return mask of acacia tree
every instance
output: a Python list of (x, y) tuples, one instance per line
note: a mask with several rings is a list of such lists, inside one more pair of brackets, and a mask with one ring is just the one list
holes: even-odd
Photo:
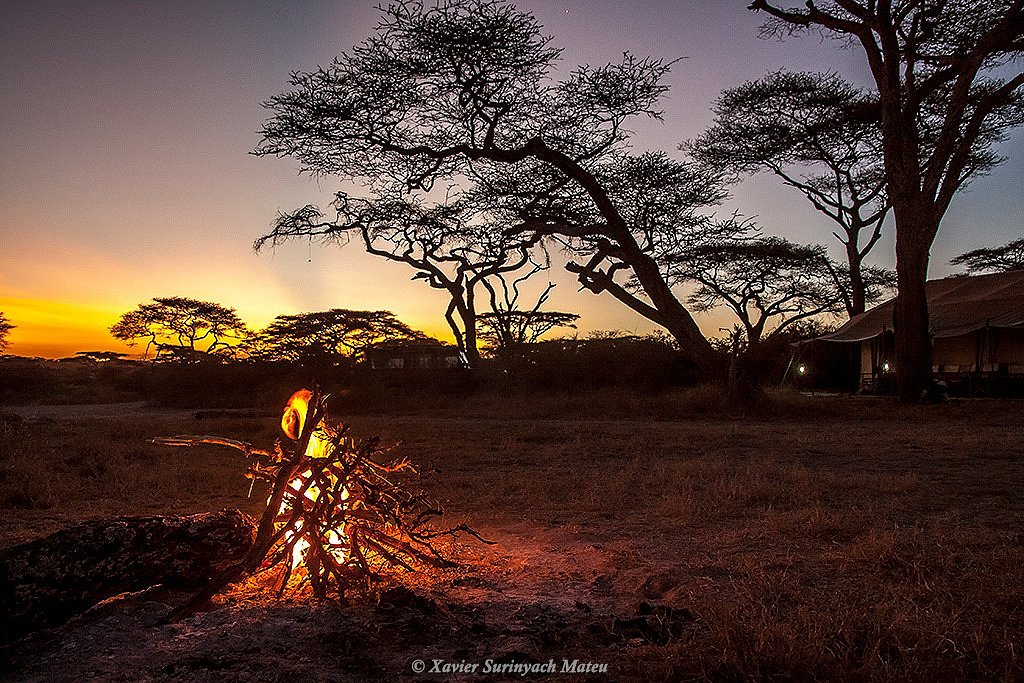
[[(766, 339), (781, 335), (818, 316), (839, 314), (844, 311), (849, 299), (850, 281), (848, 268), (831, 262), (822, 246), (799, 245), (778, 237), (757, 237), (726, 240), (698, 245), (676, 254), (672, 278), (698, 285), (687, 301), (697, 311), (709, 311), (724, 304), (740, 322), (730, 332), (725, 345), (731, 356), (729, 375), (730, 400), (744, 407), (756, 400), (762, 375), (760, 351)], [(873, 268), (865, 270), (865, 298), (870, 302), (880, 299), (885, 290), (886, 272)]]
[[(779, 333), (791, 325), (819, 315), (840, 313), (845, 307), (846, 272), (828, 259), (823, 247), (796, 244), (778, 237), (757, 237), (716, 242), (699, 245), (678, 254), (672, 277), (698, 285), (687, 300), (695, 310), (709, 311), (723, 304), (738, 318), (744, 333), (744, 342), (753, 351), (767, 335)], [(879, 299), (884, 291), (879, 287), (870, 287), (865, 294), (870, 302)]]
[(543, 335), (557, 328), (575, 328), (579, 315), (565, 312), (541, 310), (555, 284), (549, 283), (530, 309), (521, 309), (518, 304), (521, 297), (520, 284), (533, 273), (513, 279), (499, 278), (497, 283), (485, 282), (490, 298), (492, 310), (478, 317), (478, 336), (492, 352), (503, 354), (519, 350), (527, 345), (536, 343)]
[(979, 163), (989, 168), (1000, 160), (988, 145), (979, 148), (978, 141), (996, 142), (1023, 120), (1021, 103), (1024, 72), (1011, 65), (1024, 47), (1024, 0), (991, 0), (981, 3), (958, 0), (808, 0), (802, 9), (787, 8), (767, 0), (754, 0), (750, 8), (771, 15), (765, 32), (779, 34), (819, 30), (859, 47), (865, 54), (875, 85), (886, 181), (895, 222), (898, 292), (894, 315), (897, 383), (902, 399), (917, 399), (930, 378), (931, 354), (925, 286), (931, 245), (954, 195), (977, 170)]
[(253, 355), (258, 358), (319, 363), (336, 363), (345, 357), (360, 358), (370, 347), (393, 341), (426, 338), (423, 334), (409, 327), (389, 311), (360, 311), (344, 309), (332, 309), (328, 311), (278, 316), (259, 333), (258, 351)]
[[(477, 183), (467, 194), (468, 200), (480, 206), (487, 206), (517, 231), (528, 231), (558, 245), (567, 256), (566, 269), (575, 274), (582, 287), (595, 294), (606, 293), (644, 317), (670, 330), (670, 323), (643, 286), (629, 253), (608, 236), (608, 224), (585, 191), (542, 163), (523, 163), (512, 169), (477, 174)], [(721, 175), (699, 165), (678, 161), (656, 151), (635, 155), (615, 151), (593, 165), (593, 174), (615, 205), (638, 251), (675, 298), (669, 273), (674, 253), (705, 241), (732, 237), (748, 229), (745, 223), (734, 217), (720, 221), (704, 212), (705, 207), (719, 203), (725, 196)]]
[(15, 326), (9, 322), (4, 313), (0, 312), (0, 352), (6, 351), (8, 344), (7, 338), (10, 332)]
[(499, 354), (516, 351), (536, 342), (545, 334), (556, 328), (575, 328), (579, 315), (566, 312), (533, 310), (503, 310), (499, 312), (494, 311), (480, 315), (479, 322), (481, 328), (478, 334), (479, 338), (486, 343), (491, 350)]
[(181, 297), (153, 298), (152, 303), (141, 304), (135, 309), (125, 313), (110, 329), (112, 336), (133, 346), (141, 340), (147, 340), (144, 357), (148, 357), (150, 349), (156, 349), (154, 359), (165, 357), (193, 360), (209, 356), (230, 356), (233, 352), (232, 347), (243, 341), (248, 333), (245, 323), (240, 319), (233, 308), (228, 308), (216, 303)]
[(457, 345), (471, 367), (477, 367), (480, 359), (477, 341), (478, 291), (482, 284), (490, 287), (489, 281), (531, 266), (526, 278), (539, 270), (532, 251), (540, 237), (534, 236), (515, 237), (485, 222), (473, 221), (481, 217), (456, 203), (430, 207), (405, 199), (370, 201), (338, 193), (334, 205), (337, 215), (330, 221), (316, 207), (307, 206), (292, 213), (279, 216), (270, 233), (256, 241), (256, 250), (298, 236), (345, 244), (356, 234), (369, 254), (411, 266), (416, 272), (412, 279), (422, 279), (432, 287), (445, 290), (450, 297), (445, 316)]
[(972, 275), (985, 273), (1024, 270), (1024, 239), (1019, 239), (996, 248), (982, 248), (970, 251), (954, 258), (950, 261), (951, 265), (961, 265), (965, 266), (967, 273)]
[(725, 168), (738, 175), (769, 171), (803, 194), (818, 211), (829, 218), (839, 230), (833, 233), (844, 246), (851, 287), (844, 303), (849, 318), (865, 311), (867, 300), (863, 261), (882, 235), (882, 225), (889, 209), (886, 192), (880, 130), (876, 121), (856, 114), (870, 105), (864, 93), (833, 74), (777, 72), (726, 91), (717, 99), (714, 109), (716, 118), (712, 127), (695, 140), (684, 145), (701, 162)]
[[(578, 68), (561, 80), (553, 79), (552, 68), (559, 54), (533, 17), (500, 0), (447, 0), (430, 7), (410, 0), (388, 4), (375, 34), (324, 69), (292, 75), (293, 90), (271, 99), (267, 104), (272, 113), (255, 154), (296, 157), (307, 172), (368, 180), (378, 200), (386, 202), (433, 188), (438, 181), (461, 186), (475, 182), (483, 197), (500, 187), (523, 231), (556, 235), (584, 249), (573, 262), (583, 285), (595, 291), (607, 291), (666, 329), (697, 362), (710, 366), (715, 355), (689, 312), (673, 292), (655, 255), (658, 245), (646, 243), (636, 230), (643, 222), (639, 208), (628, 204), (642, 194), (623, 185), (615, 192), (608, 182), (615, 169), (637, 172), (646, 164), (680, 177), (683, 167), (656, 156), (633, 157), (627, 151), (629, 119), (661, 116), (656, 104), (667, 88), (663, 82), (669, 63), (625, 55), (621, 63)], [(549, 198), (573, 197), (585, 211), (568, 214), (547, 211)], [(546, 182), (510, 188), (499, 181), (503, 176), (520, 178), (539, 171)], [(677, 206), (694, 194), (686, 189), (671, 201)], [(622, 285), (626, 279), (634, 284), (630, 292)], [(678, 187), (669, 177), (665, 189)]]

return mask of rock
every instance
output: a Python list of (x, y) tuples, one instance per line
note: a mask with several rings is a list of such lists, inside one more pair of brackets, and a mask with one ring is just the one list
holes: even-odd
[(201, 585), (229, 565), (241, 559), (252, 543), (255, 531), (254, 523), (238, 510), (183, 516), (126, 517), (92, 521), (76, 525), (42, 538), (0, 551), (0, 642), (8, 642), (33, 631), (58, 625), (103, 600), (128, 591), (138, 591), (159, 584), (187, 588)]

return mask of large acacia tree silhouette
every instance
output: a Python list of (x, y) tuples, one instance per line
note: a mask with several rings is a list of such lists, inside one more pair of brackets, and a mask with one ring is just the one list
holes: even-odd
[(366, 180), (374, 202), (415, 201), (446, 184), (446, 201), (466, 202), (489, 214), (505, 234), (533, 234), (564, 249), (583, 288), (606, 293), (667, 330), (698, 365), (710, 370), (717, 358), (693, 318), (665, 278), (662, 255), (701, 237), (716, 224), (701, 211), (725, 197), (717, 173), (656, 153), (633, 153), (629, 148), (628, 121), (640, 117), (661, 118), (658, 102), (667, 89), (663, 81), (670, 63), (626, 54), (619, 63), (579, 67), (563, 78), (555, 79), (554, 64), (560, 54), (532, 16), (498, 0), (452, 0), (429, 6), (417, 1), (387, 4), (376, 33), (325, 68), (292, 75), (292, 90), (272, 98), (266, 104), (272, 113), (255, 154), (295, 157), (310, 174)]

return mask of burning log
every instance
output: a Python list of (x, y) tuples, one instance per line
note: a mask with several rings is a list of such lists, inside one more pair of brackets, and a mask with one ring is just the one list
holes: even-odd
[(58, 625), (102, 600), (127, 591), (137, 591), (159, 584), (188, 588), (200, 586), (244, 555), (252, 545), (255, 529), (252, 521), (236, 510), (187, 516), (127, 517), (87, 522), (64, 529), (49, 536), (7, 549), (0, 553), (0, 623), (7, 625), (1, 640), (10, 640), (39, 629)]
[(331, 426), (326, 420), (326, 397), (303, 389), (292, 395), (281, 419), (283, 437), (270, 452), (240, 441), (213, 436), (158, 437), (153, 442), (169, 446), (222, 445), (240, 450), (249, 460), (248, 477), (270, 485), (267, 506), (257, 526), (255, 541), (247, 553), (170, 616), (178, 620), (202, 608), (215, 594), (247, 575), (280, 569), (279, 593), (308, 584), (316, 598), (326, 598), (332, 591), (343, 597), (348, 588), (379, 579), (387, 570), (453, 566), (435, 547), (435, 540), (465, 532), (486, 543), (466, 525), (435, 530), (430, 523), (444, 511), (418, 488), (418, 473), (406, 459), (391, 459), (376, 437), (356, 442), (344, 426)]

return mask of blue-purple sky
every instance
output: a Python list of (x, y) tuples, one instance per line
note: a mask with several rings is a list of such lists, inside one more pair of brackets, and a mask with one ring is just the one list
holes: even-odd
[[(443, 335), (443, 295), (409, 279), (408, 269), (363, 255), (355, 244), (345, 249), (295, 244), (257, 255), (250, 248), (278, 211), (329, 200), (335, 184), (297, 176), (294, 161), (251, 157), (265, 113), (258, 103), (287, 88), (288, 72), (322, 65), (371, 33), (377, 16), (373, 0), (297, 2), (62, 2), (7, 0), (0, 5), (0, 155), (0, 308), (16, 325), (10, 352), (58, 356), (89, 348), (117, 348), (105, 331), (118, 314), (153, 296), (184, 295), (231, 305), (256, 326), (278, 314), (338, 307), (390, 309), (415, 326)], [(678, 142), (698, 134), (711, 121), (710, 104), (721, 90), (776, 69), (836, 70), (853, 81), (867, 83), (862, 54), (816, 38), (765, 42), (756, 36), (762, 18), (747, 10), (745, 1), (578, 2), (533, 0), (516, 5), (535, 14), (563, 51), (563, 67), (617, 60), (623, 51), (681, 60), (673, 67), (663, 123), (638, 123), (635, 147), (675, 151)], [(976, 246), (1001, 244), (1023, 234), (1020, 203), (1024, 188), (1024, 136), (1017, 134), (1002, 148), (1010, 161), (955, 200), (933, 250), (932, 276), (947, 275), (949, 258)], [(800, 241), (836, 245), (827, 225), (802, 199), (767, 176), (741, 184), (724, 209), (758, 217), (765, 230)], [(556, 272), (551, 308), (583, 313), (582, 329), (648, 330), (652, 327), (610, 299), (579, 292), (569, 276)], [(893, 265), (891, 233), (875, 250), (875, 263)], [(709, 334), (730, 323), (726, 315), (700, 316), (699, 321)]]

